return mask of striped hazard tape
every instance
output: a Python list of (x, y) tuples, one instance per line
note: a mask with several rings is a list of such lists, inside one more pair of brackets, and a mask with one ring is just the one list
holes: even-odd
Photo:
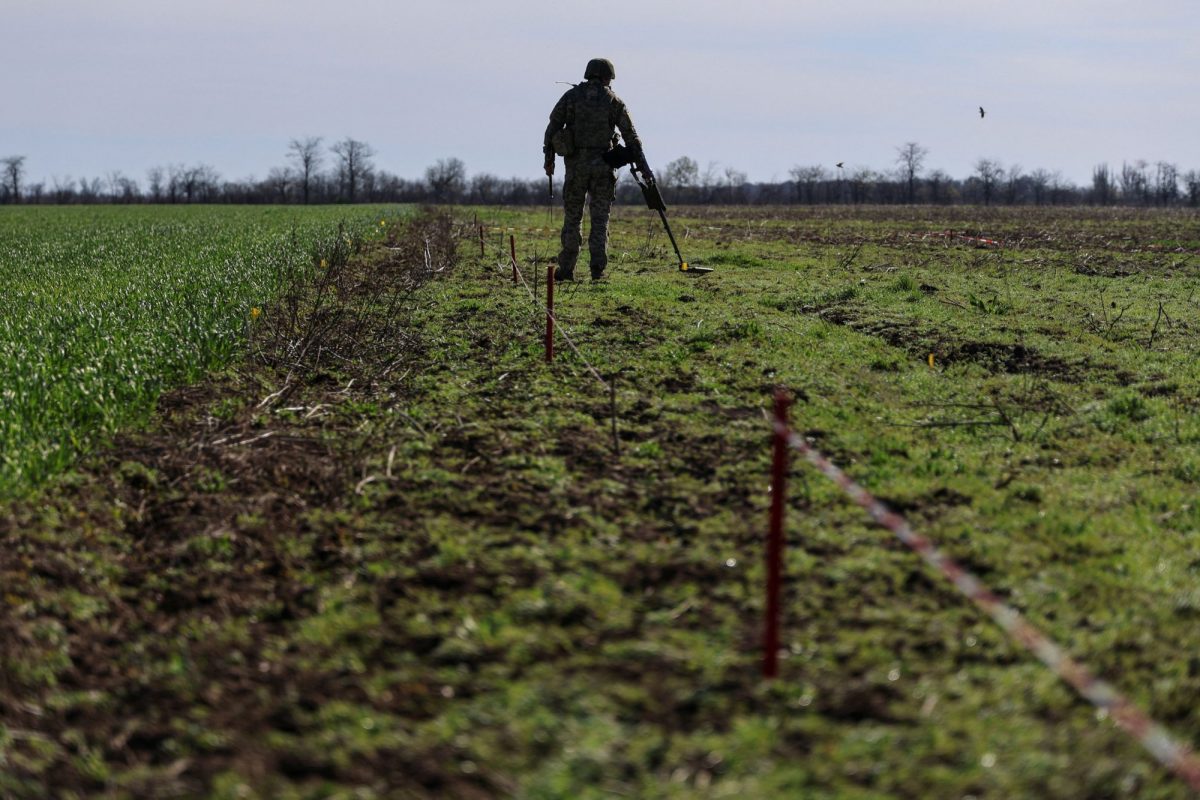
[(1002, 241), (984, 237), (978, 237), (952, 231), (939, 231), (923, 234), (921, 237), (922, 240), (930, 238), (945, 238), (945, 239), (962, 241), (977, 247), (989, 248), (990, 247), (998, 248), (1003, 247)]
[(1026, 620), (1020, 613), (1003, 602), (977, 578), (938, 550), (930, 540), (914, 531), (905, 519), (891, 510), (785, 425), (775, 422), (775, 432), (823, 474), (835, 483), (879, 524), (889, 530), (933, 567), (939, 571), (1011, 636), (1087, 700), (1107, 714), (1161, 763), (1196, 791), (1200, 791), (1200, 762), (1187, 744), (1179, 741), (1115, 688), (1099, 678)]
[(559, 233), (559, 229), (543, 228), (523, 228), (495, 226), (481, 226), (481, 229), (486, 232), (497, 233)]

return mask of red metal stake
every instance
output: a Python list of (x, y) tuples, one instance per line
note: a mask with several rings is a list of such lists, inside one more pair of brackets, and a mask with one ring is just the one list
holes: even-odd
[(513, 284), (518, 284), (518, 271), (515, 250), (515, 236), (510, 234), (510, 247)]
[(483, 225), (479, 225), (479, 237), (481, 252), (481, 257), (485, 256), (485, 250), (484, 229)]
[(775, 423), (777, 427), (774, 436), (769, 537), (767, 551), (767, 588), (763, 662), (763, 677), (770, 679), (778, 676), (780, 597), (784, 541), (783, 526), (785, 503), (785, 486), (789, 459), (787, 436), (789, 398), (787, 392), (779, 386), (775, 393)]
[(546, 282), (547, 288), (547, 315), (545, 341), (545, 360), (550, 363), (553, 359), (553, 344), (554, 324), (553, 309), (554, 287), (554, 273), (555, 265), (552, 263), (548, 265)]

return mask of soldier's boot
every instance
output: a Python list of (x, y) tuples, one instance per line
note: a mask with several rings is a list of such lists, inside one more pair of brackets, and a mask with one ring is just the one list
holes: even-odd
[(593, 250), (590, 254), (590, 260), (589, 265), (591, 277), (593, 281), (600, 280), (604, 275), (605, 270), (607, 266), (607, 253), (602, 249), (598, 250)]
[(573, 250), (564, 248), (555, 259), (556, 267), (554, 271), (554, 277), (555, 281), (574, 281), (574, 270), (578, 257), (578, 250)]

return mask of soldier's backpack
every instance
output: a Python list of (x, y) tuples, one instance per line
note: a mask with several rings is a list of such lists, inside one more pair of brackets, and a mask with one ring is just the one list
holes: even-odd
[(573, 89), (565, 127), (551, 135), (551, 145), (556, 155), (568, 157), (583, 149), (606, 150), (612, 146), (613, 133), (612, 108), (615, 96), (608, 87), (583, 82)]
[(610, 146), (614, 129), (612, 112), (615, 96), (609, 87), (590, 83), (581, 86), (576, 92), (574, 107), (574, 141), (577, 149), (607, 150)]

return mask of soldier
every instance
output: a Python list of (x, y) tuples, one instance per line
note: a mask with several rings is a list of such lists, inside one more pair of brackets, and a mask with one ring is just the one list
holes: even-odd
[(617, 143), (617, 130), (647, 180), (654, 178), (645, 161), (640, 140), (624, 103), (609, 87), (616, 75), (613, 65), (608, 59), (591, 59), (585, 70), (585, 82), (578, 84), (564, 94), (552, 111), (544, 139), (545, 173), (551, 177), (554, 172), (556, 154), (563, 156), (566, 170), (563, 193), (565, 213), (555, 280), (572, 280), (581, 245), (583, 208), (586, 199), (590, 196), (591, 226), (589, 236), (590, 268), (592, 280), (600, 279), (607, 264), (608, 225), (611, 205), (615, 198), (617, 171), (602, 159)]

